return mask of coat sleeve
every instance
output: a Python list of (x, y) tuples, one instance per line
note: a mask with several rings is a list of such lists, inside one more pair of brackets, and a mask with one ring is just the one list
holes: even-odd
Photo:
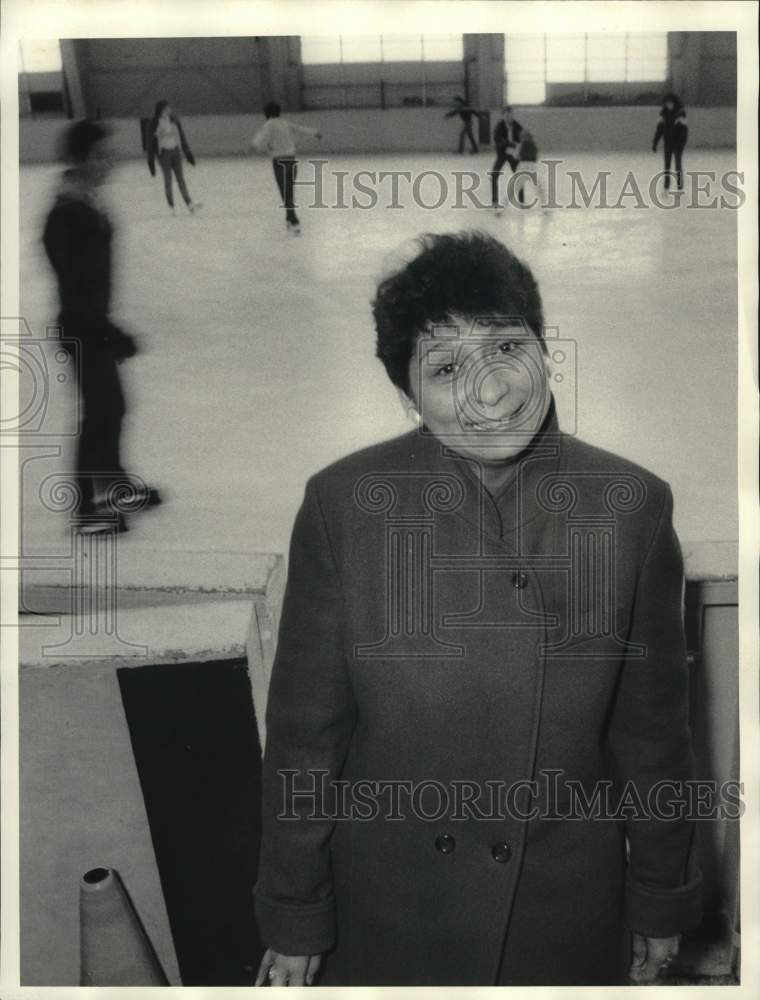
[[(659, 516), (642, 564), (636, 590), (629, 640), (644, 646), (645, 656), (626, 660), (619, 683), (608, 736), (625, 787), (635, 786), (637, 800), (646, 804), (655, 801), (652, 788), (660, 782), (672, 783), (682, 790), (681, 801), (685, 799), (684, 783), (693, 777), (693, 761), (689, 721), (688, 673), (682, 611), (683, 567), (680, 549), (672, 524), (672, 494), (667, 486)], [(646, 818), (628, 819), (629, 862), (626, 883), (626, 920), (630, 929), (650, 937), (667, 937), (697, 926), (701, 918), (701, 879), (692, 850), (694, 824), (679, 807), (674, 809), (675, 819), (666, 818), (668, 798), (677, 806), (671, 784), (663, 784), (662, 809), (650, 811)]]
[(653, 150), (656, 150), (659, 141), (663, 134), (664, 130), (664, 123), (661, 119), (657, 125), (656, 130), (654, 134), (653, 141)]
[[(266, 714), (267, 732), (262, 781), (262, 841), (257, 885), (254, 890), (256, 915), (263, 943), (285, 955), (314, 955), (328, 950), (334, 945), (335, 919), (329, 840), (334, 826), (328, 796), (320, 791), (339, 775), (355, 723), (356, 709), (346, 669), (342, 643), (340, 583), (314, 481), (309, 482), (291, 539), (289, 570)], [(287, 797), (287, 785), (308, 794)]]

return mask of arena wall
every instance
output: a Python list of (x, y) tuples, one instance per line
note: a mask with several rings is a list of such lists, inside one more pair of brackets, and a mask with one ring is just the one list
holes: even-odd
[[(305, 139), (298, 146), (302, 155), (320, 152), (333, 155), (343, 153), (453, 152), (457, 146), (458, 124), (444, 118), (440, 108), (405, 108), (385, 110), (329, 110), (288, 114), (288, 119), (320, 129), (322, 141)], [(531, 128), (543, 156), (570, 152), (644, 150), (649, 149), (657, 119), (657, 109), (649, 107), (623, 108), (559, 108), (533, 106), (515, 109), (516, 119)], [(246, 153), (251, 136), (263, 122), (262, 115), (187, 115), (183, 120), (193, 151), (202, 156), (226, 156)], [(689, 145), (693, 148), (736, 148), (736, 111), (732, 108), (689, 107)], [(19, 123), (20, 162), (26, 163), (55, 161), (57, 138), (68, 122), (55, 118), (22, 118)], [(142, 154), (139, 118), (120, 118), (108, 120), (113, 129), (114, 155), (121, 159), (139, 158)], [(499, 109), (491, 110), (491, 123), (495, 121)]]

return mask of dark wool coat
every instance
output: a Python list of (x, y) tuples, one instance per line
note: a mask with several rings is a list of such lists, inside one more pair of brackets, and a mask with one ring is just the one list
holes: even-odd
[[(700, 878), (690, 858), (692, 825), (682, 820), (569, 819), (566, 788), (538, 782), (539, 817), (525, 820), (532, 806), (518, 794), (510, 810), (469, 809), (445, 799), (450, 788), (485, 790), (487, 781), (509, 787), (555, 770), (582, 784), (590, 802), (596, 781), (629, 782), (644, 801), (655, 781), (688, 779), (692, 768), (687, 709), (687, 669), (681, 620), (682, 562), (671, 522), (672, 500), (669, 486), (642, 468), (558, 432), (553, 410), (543, 430), (516, 463), (516, 477), (492, 500), (466, 462), (421, 430), (368, 449), (328, 467), (309, 482), (292, 537), (289, 574), (268, 704), (263, 803), (263, 839), (255, 906), (263, 942), (286, 955), (328, 952), (321, 985), (611, 984), (626, 981), (628, 927), (650, 936), (670, 936), (699, 922)], [(408, 782), (414, 794), (350, 820), (338, 818), (329, 794), (284, 798), (285, 780), (303, 792), (323, 787), (308, 767), (348, 783), (355, 801), (367, 803), (366, 782)]]

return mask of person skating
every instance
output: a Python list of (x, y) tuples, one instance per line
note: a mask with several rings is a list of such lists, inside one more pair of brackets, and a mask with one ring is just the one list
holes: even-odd
[(61, 186), (44, 227), (43, 244), (57, 277), (60, 305), (58, 320), (64, 342), (73, 358), (83, 410), (76, 459), (77, 503), (74, 522), (80, 532), (93, 533), (126, 529), (125, 513), (160, 503), (159, 492), (126, 473), (120, 461), (120, 435), (126, 407), (117, 365), (136, 354), (136, 341), (112, 322), (109, 316), (112, 279), (112, 224), (98, 196), (112, 166), (107, 131), (100, 122), (78, 121), (64, 135), (62, 154), (69, 167), (63, 174)]
[(470, 153), (474, 155), (480, 151), (472, 130), (472, 119), (475, 115), (479, 120), (482, 113), (476, 109), (468, 105), (461, 96), (456, 96), (454, 100), (457, 106), (444, 115), (446, 119), (458, 116), (461, 120), (462, 124), (459, 135), (458, 155), (464, 154), (465, 139), (468, 139), (470, 144)]
[(670, 171), (671, 161), (674, 157), (677, 187), (679, 191), (683, 190), (682, 156), (688, 137), (688, 128), (686, 122), (686, 110), (677, 95), (670, 93), (664, 99), (659, 121), (653, 139), (652, 149), (655, 153), (661, 137), (664, 141), (664, 152), (665, 186), (666, 190), (670, 188)]
[(188, 143), (180, 119), (172, 110), (167, 100), (161, 100), (156, 103), (153, 118), (150, 124), (147, 140), (148, 154), (148, 164), (151, 175), (155, 177), (155, 161), (158, 160), (163, 174), (165, 195), (169, 206), (174, 213), (173, 185), (172, 174), (176, 177), (182, 197), (189, 211), (193, 213), (203, 206), (201, 202), (193, 202), (188, 190), (183, 173), (182, 155), (194, 167), (196, 162)]
[(257, 151), (271, 156), (274, 174), (286, 214), (286, 229), (294, 235), (300, 235), (300, 222), (295, 210), (294, 189), (297, 173), (297, 163), (294, 136), (295, 131), (321, 140), (321, 134), (315, 129), (292, 122), (281, 118), (281, 108), (278, 102), (268, 102), (264, 110), (266, 121), (251, 140), (250, 146)]
[(499, 180), (504, 164), (509, 162), (513, 175), (517, 169), (519, 160), (515, 153), (521, 141), (522, 127), (514, 118), (511, 106), (507, 106), (503, 109), (502, 117), (495, 126), (493, 134), (493, 140), (496, 153), (496, 157), (491, 170), (492, 200), (492, 205), (497, 214), (501, 214), (502, 209), (499, 194)]

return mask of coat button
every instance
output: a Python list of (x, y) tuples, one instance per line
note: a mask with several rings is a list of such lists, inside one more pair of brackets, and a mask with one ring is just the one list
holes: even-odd
[(528, 583), (528, 578), (526, 573), (519, 571), (512, 574), (512, 584), (515, 589), (524, 589)]
[(440, 853), (445, 854), (451, 853), (455, 850), (456, 842), (454, 837), (448, 834), (444, 834), (437, 837), (435, 843), (436, 848)]
[(512, 855), (512, 851), (510, 846), (507, 842), (494, 844), (491, 849), (491, 853), (494, 860), (499, 863), (505, 863), (509, 861)]

